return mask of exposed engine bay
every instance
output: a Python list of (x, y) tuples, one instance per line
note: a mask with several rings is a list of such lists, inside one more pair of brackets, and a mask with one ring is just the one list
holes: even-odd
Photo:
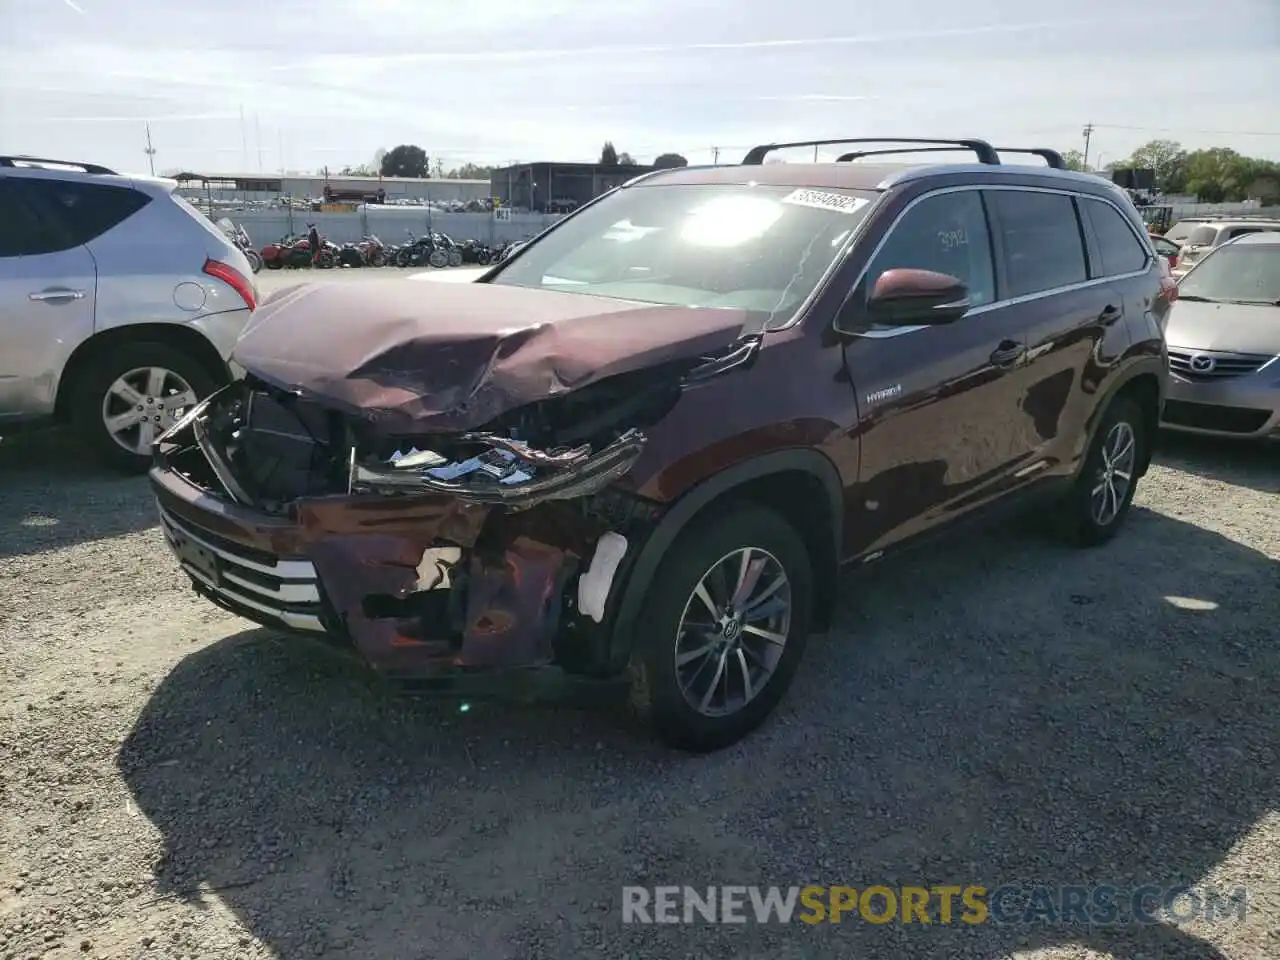
[[(156, 443), (156, 467), (173, 473), (208, 496), (297, 527), (296, 552), (314, 567), (326, 630), (347, 634), (374, 665), (391, 674), (416, 675), (460, 668), (520, 667), (556, 663), (571, 667), (591, 630), (605, 619), (611, 587), (634, 543), (656, 523), (660, 508), (610, 487), (633, 467), (647, 441), (645, 430), (669, 414), (684, 390), (752, 360), (759, 338), (744, 338), (716, 356), (674, 361), (605, 378), (584, 387), (508, 411), (478, 429), (450, 434), (385, 435), (376, 418), (360, 418), (249, 376), (215, 394)], [(214, 579), (203, 579), (184, 561), (200, 592), (252, 619)], [(195, 515), (165, 520), (171, 545), (183, 560), (182, 524), (200, 524)]]

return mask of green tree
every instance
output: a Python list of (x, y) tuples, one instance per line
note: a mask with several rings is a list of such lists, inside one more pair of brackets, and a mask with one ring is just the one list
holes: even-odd
[(1085, 165), (1082, 152), (1078, 150), (1068, 150), (1062, 154), (1063, 159), (1067, 169), (1079, 172), (1088, 172), (1088, 168)]
[(404, 144), (395, 147), (382, 157), (380, 168), (381, 175), (388, 177), (407, 177), (424, 178), (428, 176), (429, 160), (425, 151), (420, 146)]
[(637, 161), (628, 153), (624, 151), (618, 157), (618, 165), (627, 166), (637, 165)]
[(600, 165), (612, 167), (619, 165), (620, 158), (616, 149), (611, 141), (606, 141), (602, 148), (599, 161)]
[(687, 159), (683, 156), (677, 153), (665, 153), (655, 158), (652, 165), (657, 168), (673, 168), (684, 167), (688, 165)]
[(447, 172), (445, 177), (456, 179), (470, 179), (489, 180), (495, 167), (468, 162)]
[(1170, 140), (1153, 140), (1136, 149), (1130, 156), (1109, 166), (1113, 169), (1117, 168), (1148, 169), (1154, 171), (1156, 187), (1162, 193), (1180, 193), (1186, 189), (1188, 154), (1178, 142)]

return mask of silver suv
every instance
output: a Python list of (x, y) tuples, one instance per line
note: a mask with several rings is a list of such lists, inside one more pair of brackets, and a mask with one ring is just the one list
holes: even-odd
[(0, 155), (0, 436), (16, 425), (47, 420), (70, 422), (104, 460), (124, 470), (143, 471), (149, 466), (151, 441), (231, 376), (228, 358), (259, 297), (246, 256), (202, 214), (175, 193), (176, 183), (159, 178), (124, 176), (97, 165)]
[(1176, 279), (1182, 277), (1200, 260), (1218, 246), (1237, 237), (1255, 233), (1280, 231), (1280, 219), (1268, 217), (1256, 217), (1244, 216), (1206, 220), (1201, 222), (1193, 228), (1183, 241), (1173, 273)]

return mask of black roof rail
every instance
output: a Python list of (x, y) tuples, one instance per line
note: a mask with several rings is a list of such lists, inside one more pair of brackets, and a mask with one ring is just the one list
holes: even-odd
[(850, 152), (837, 157), (837, 162), (851, 162), (864, 157), (882, 155), (888, 155), (906, 153), (948, 153), (955, 152), (955, 147), (916, 147), (918, 148), (870, 150)]
[[(952, 150), (959, 148), (974, 152), (979, 162), (984, 164), (997, 165), (1001, 162), (997, 151), (986, 141), (974, 139), (951, 140), (947, 139), (895, 138), (878, 137), (880, 138), (846, 138), (765, 144), (755, 146), (747, 153), (742, 162), (743, 165), (761, 165), (768, 154), (777, 150), (801, 147), (816, 147), (846, 144), (869, 143), (887, 144), (892, 143), (940, 146), (949, 145)], [(898, 153), (913, 152), (909, 150), (885, 151)]]
[(0, 157), (0, 167), (14, 168), (24, 166), (31, 166), (35, 167), (50, 166), (77, 168), (88, 174), (101, 175), (117, 175), (115, 171), (99, 165), (72, 161), (59, 160), (26, 156), (11, 156), (5, 155)]
[(1009, 153), (1039, 156), (1046, 161), (1048, 167), (1066, 171), (1067, 167), (1063, 156), (1057, 151), (1046, 148), (1015, 148), (999, 147), (995, 149), (1000, 153)]

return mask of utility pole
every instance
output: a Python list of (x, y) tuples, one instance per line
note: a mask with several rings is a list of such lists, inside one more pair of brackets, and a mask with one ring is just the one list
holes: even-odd
[(146, 125), (146, 140), (147, 144), (144, 152), (148, 157), (151, 177), (155, 175), (154, 158), (156, 151), (152, 144), (149, 122)]
[(713, 157), (713, 165), (718, 165), (719, 156), (720, 152), (720, 148), (716, 146), (712, 146), (711, 149)]
[(1088, 164), (1089, 153), (1091, 137), (1094, 131), (1094, 127), (1092, 123), (1088, 123), (1083, 128), (1082, 133), (1084, 140), (1084, 148), (1082, 160), (1082, 166), (1087, 170), (1089, 169)]
[(814, 149), (813, 158), (813, 162), (816, 163), (819, 161), (819, 151), (817, 146), (815, 145)]

